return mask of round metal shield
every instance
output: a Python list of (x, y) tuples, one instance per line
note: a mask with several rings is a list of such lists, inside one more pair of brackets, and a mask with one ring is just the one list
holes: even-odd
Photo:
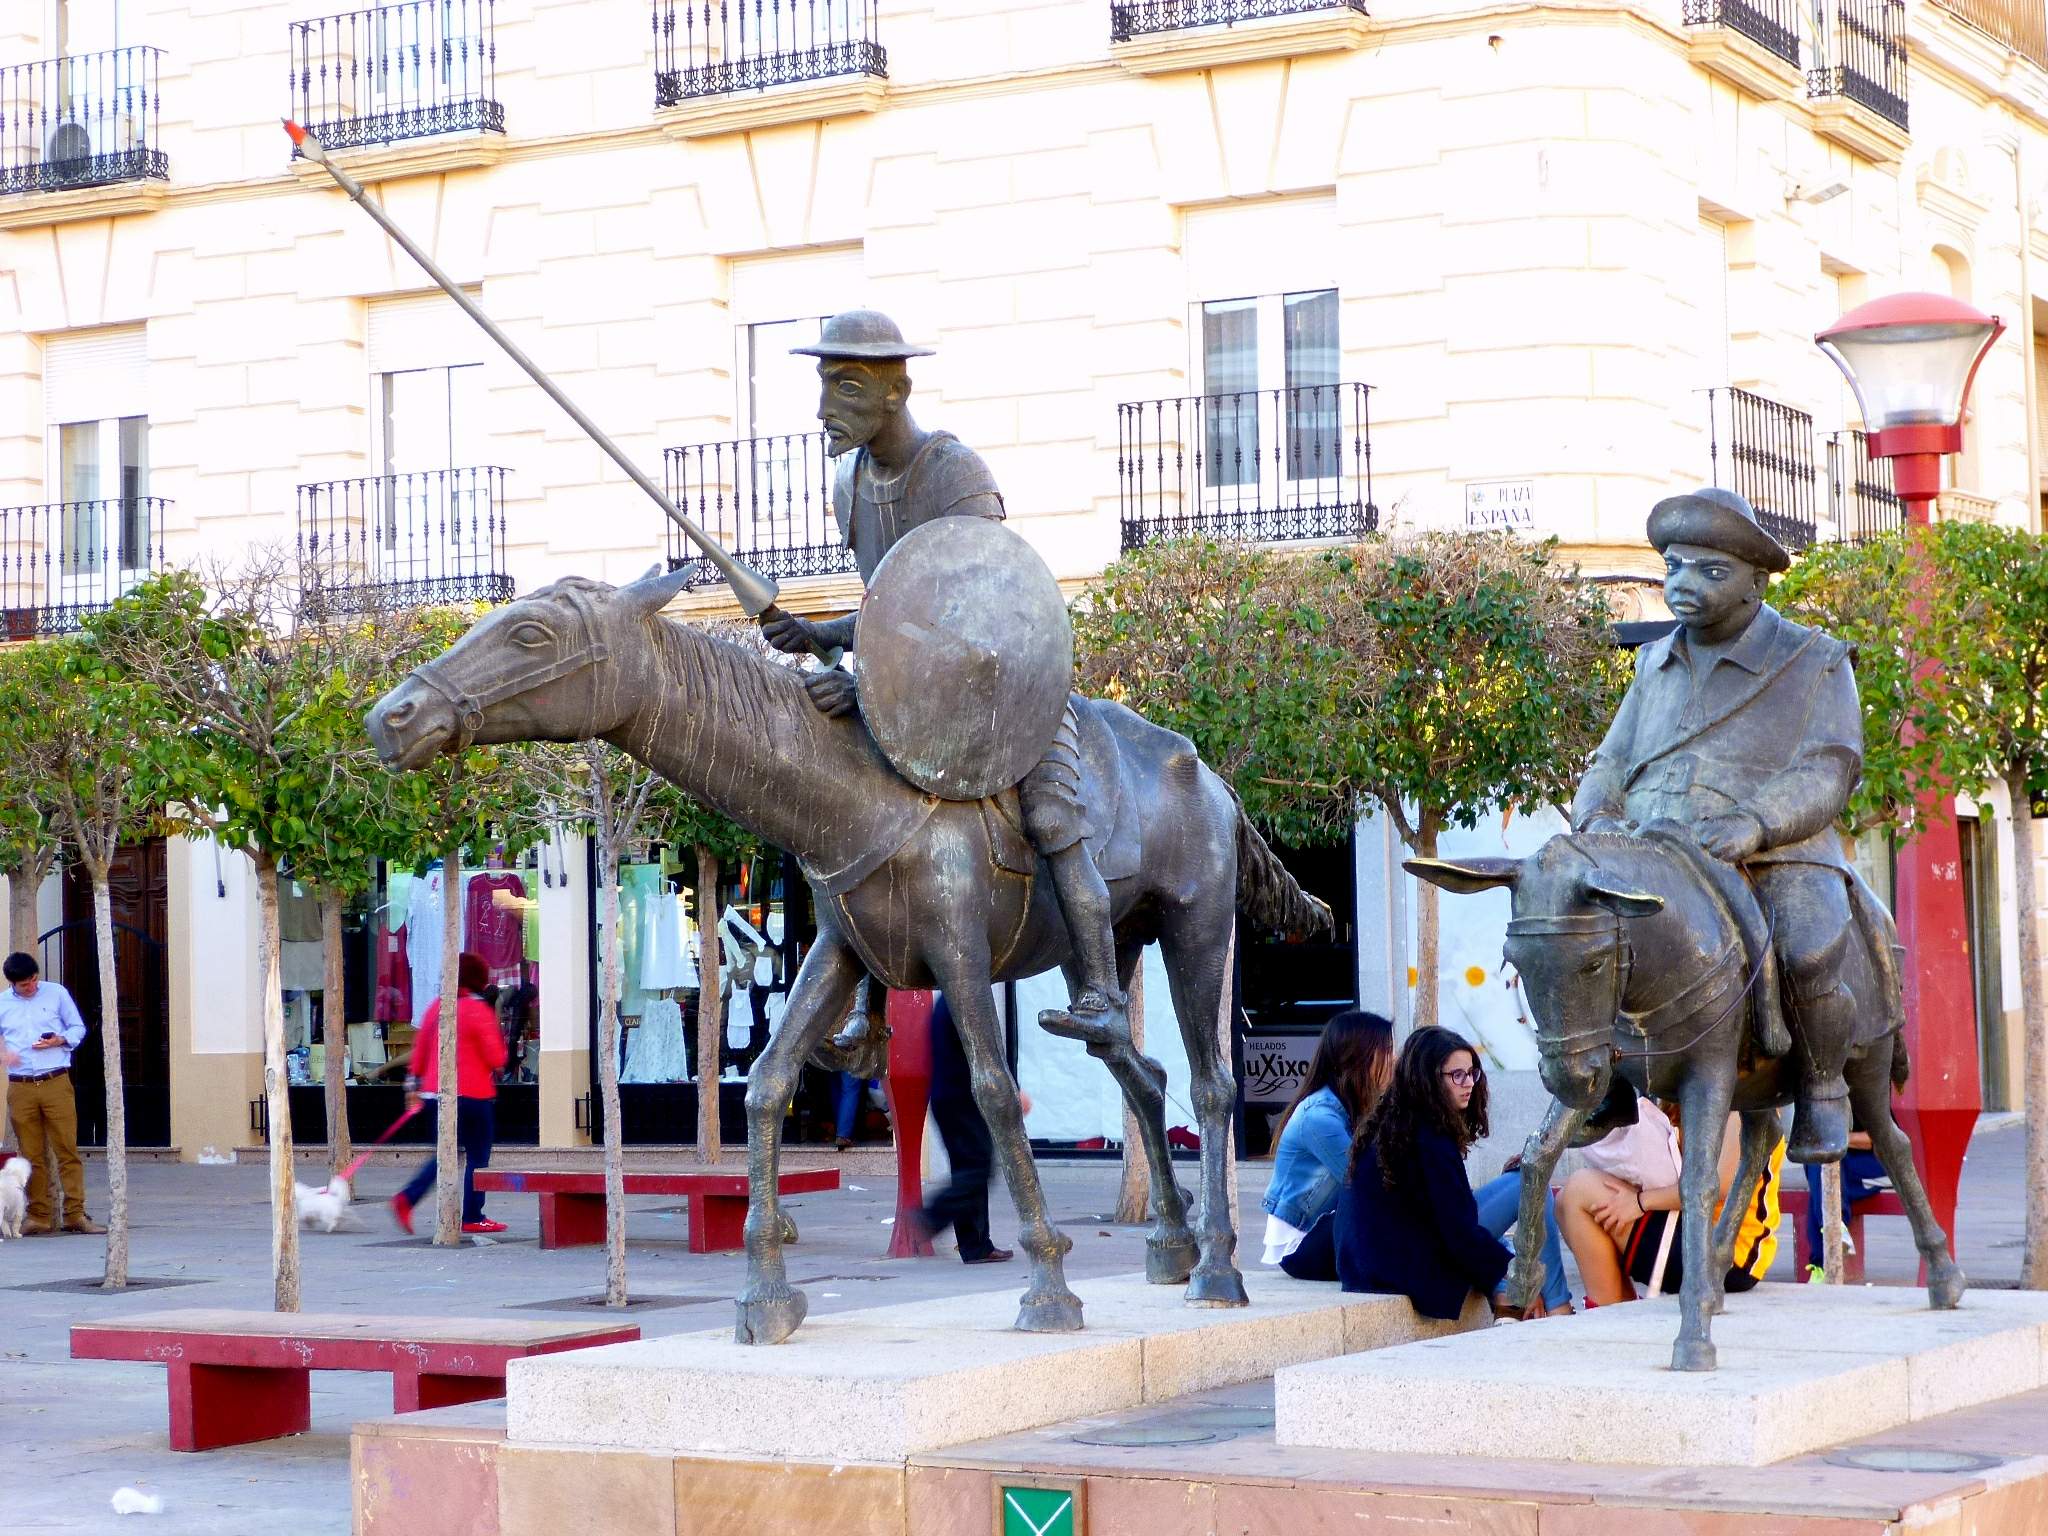
[(861, 610), (856, 635), (858, 697), (864, 720), (885, 757), (910, 783), (946, 799), (974, 800), (1016, 784), (1038, 763), (1057, 731), (1073, 681), (1073, 636), (1067, 609), (1052, 572), (1027, 542), (1000, 523), (970, 515), (934, 518), (899, 539), (876, 569)]

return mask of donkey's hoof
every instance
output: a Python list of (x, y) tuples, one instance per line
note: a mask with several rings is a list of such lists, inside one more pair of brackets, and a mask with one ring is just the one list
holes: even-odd
[(1219, 1269), (1198, 1269), (1191, 1278), (1185, 1297), (1186, 1305), (1204, 1307), (1239, 1307), (1249, 1305), (1249, 1298), (1240, 1273), (1234, 1267), (1226, 1266)]
[(1027, 1294), (1021, 1303), (1015, 1327), (1019, 1331), (1038, 1333), (1058, 1333), (1082, 1331), (1084, 1326), (1081, 1300), (1069, 1291)]
[(1715, 1347), (1709, 1339), (1690, 1339), (1681, 1337), (1674, 1344), (1672, 1366), (1673, 1371), (1703, 1372), (1717, 1370), (1717, 1356)]
[(790, 1290), (781, 1294), (752, 1298), (744, 1295), (736, 1301), (735, 1341), (744, 1345), (773, 1345), (786, 1341), (804, 1321), (808, 1311), (805, 1295), (800, 1291)]
[(1153, 1285), (1178, 1285), (1186, 1283), (1196, 1266), (1199, 1256), (1198, 1246), (1192, 1234), (1184, 1233), (1148, 1237), (1146, 1252), (1146, 1280)]
[(1936, 1310), (1952, 1310), (1957, 1308), (1967, 1288), (1966, 1277), (1958, 1264), (1952, 1258), (1939, 1265), (1930, 1265), (1929, 1281), (1927, 1291), (1929, 1308)]

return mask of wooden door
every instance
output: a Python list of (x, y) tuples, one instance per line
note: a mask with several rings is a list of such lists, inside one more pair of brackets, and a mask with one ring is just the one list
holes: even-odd
[[(170, 1143), (168, 988), (166, 960), (167, 912), (167, 846), (163, 838), (121, 847), (108, 877), (115, 930), (114, 957), (119, 1000), (127, 1139), (131, 1146), (162, 1147)], [(105, 1144), (105, 1098), (99, 979), (90, 881), (81, 865), (65, 869), (61, 980), (72, 994), (89, 1027), (87, 1041), (73, 1059), (81, 1144)]]

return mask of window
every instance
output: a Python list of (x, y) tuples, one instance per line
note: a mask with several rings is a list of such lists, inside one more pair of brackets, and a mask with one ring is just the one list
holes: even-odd
[[(1256, 485), (1266, 472), (1290, 484), (1329, 477), (1338, 459), (1339, 406), (1338, 296), (1334, 288), (1299, 293), (1206, 301), (1199, 306), (1202, 392), (1205, 398), (1205, 484), (1213, 488)], [(1261, 442), (1262, 408), (1279, 437), (1273, 445)]]
[(481, 331), (444, 294), (436, 294), (373, 303), (369, 312), (368, 347), (372, 378), (373, 462), (378, 480), (369, 499), (369, 519), (384, 550), (397, 556), (385, 569), (417, 574), (467, 568), (462, 558), (488, 555), (492, 528), (488, 478), (471, 472), (489, 463)]
[(117, 594), (105, 577), (120, 572), (119, 591), (148, 567), (152, 541), (144, 333), (139, 327), (52, 337), (44, 345), (44, 402), (47, 427), (46, 498), (57, 504), (57, 574), (64, 587), (58, 601), (104, 600)]

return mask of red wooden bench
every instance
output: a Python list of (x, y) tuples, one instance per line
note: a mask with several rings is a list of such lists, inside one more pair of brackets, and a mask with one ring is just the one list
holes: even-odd
[[(1865, 1277), (1863, 1221), (1867, 1215), (1906, 1216), (1901, 1197), (1893, 1190), (1880, 1190), (1856, 1202), (1850, 1210), (1845, 1200), (1844, 1222), (1853, 1247), (1844, 1254), (1844, 1283), (1861, 1283)], [(1803, 1283), (1811, 1266), (1821, 1263), (1821, 1256), (1809, 1250), (1805, 1220), (1809, 1202), (1809, 1191), (1803, 1184), (1797, 1187), (1781, 1186), (1779, 1197), (1781, 1211), (1794, 1222), (1797, 1276)]]
[[(602, 1171), (527, 1170), (492, 1167), (475, 1171), (475, 1184), (480, 1191), (536, 1194), (539, 1198), (542, 1249), (604, 1243), (604, 1176)], [(633, 1171), (623, 1175), (626, 1194), (688, 1197), (688, 1250), (694, 1253), (733, 1251), (743, 1247), (749, 1183), (744, 1173)], [(782, 1196), (840, 1188), (838, 1168), (788, 1170), (779, 1175), (778, 1190)]]
[(164, 1363), (168, 1369), (170, 1444), (175, 1451), (199, 1451), (302, 1433), (309, 1429), (309, 1373), (313, 1370), (392, 1372), (394, 1412), (402, 1413), (504, 1396), (506, 1365), (512, 1359), (639, 1339), (638, 1327), (513, 1321), (304, 1314), (193, 1308), (140, 1314), (114, 1322), (74, 1325), (70, 1333), (72, 1358)]

